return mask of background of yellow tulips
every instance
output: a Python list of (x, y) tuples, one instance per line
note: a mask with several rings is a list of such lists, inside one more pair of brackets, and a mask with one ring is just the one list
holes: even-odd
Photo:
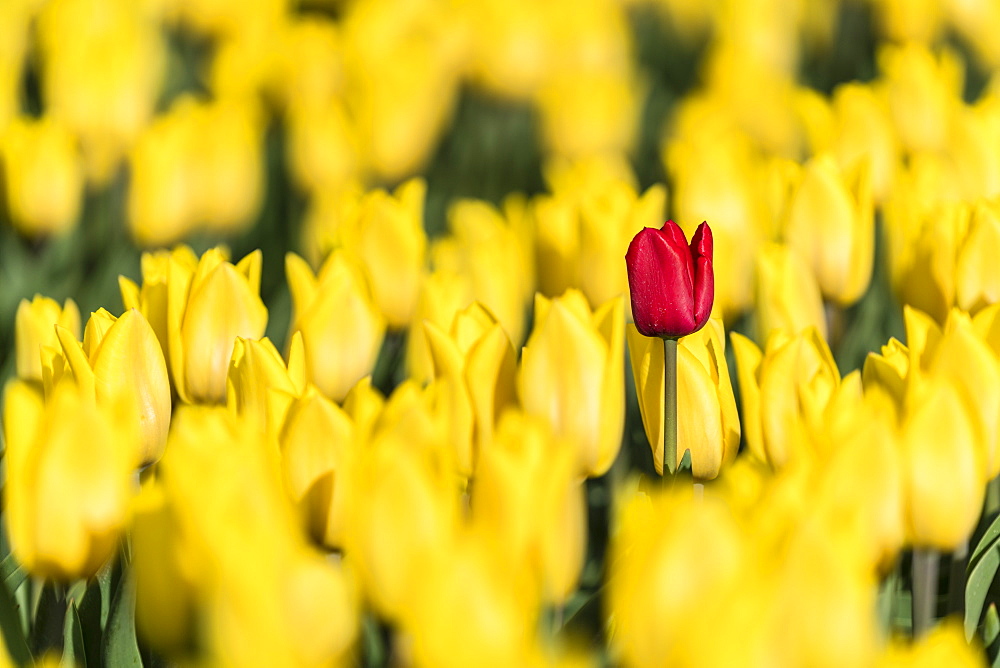
[[(1000, 665), (1000, 75), (1000, 5), (983, 0), (0, 0), (0, 496), (0, 665), (449, 666), (809, 666)], [(679, 477), (663, 484), (663, 353), (632, 325), (624, 253), (635, 233), (673, 218), (689, 235), (704, 220), (714, 232), (715, 306), (707, 327), (679, 342)]]

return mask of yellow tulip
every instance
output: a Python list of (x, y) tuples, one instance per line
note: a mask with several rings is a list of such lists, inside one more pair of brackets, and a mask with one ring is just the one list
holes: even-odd
[(939, 151), (946, 148), (948, 126), (961, 102), (963, 83), (963, 70), (958, 55), (945, 49), (935, 55), (926, 44), (912, 42), (902, 45), (885, 45), (877, 53), (878, 66), (883, 75), (880, 85), (888, 102), (893, 124), (904, 148), (910, 151)]
[(48, 112), (79, 139), (88, 181), (99, 187), (107, 185), (115, 175), (121, 161), (153, 114), (160, 92), (166, 61), (165, 39), (154, 14), (140, 3), (112, 0), (95, 13), (91, 0), (60, 0), (43, 5), (36, 18), (42, 94)]
[(219, 665), (325, 665), (345, 660), (356, 636), (357, 620), (354, 597), (344, 571), (309, 548), (293, 507), (282, 488), (278, 461), (266, 438), (253, 424), (220, 407), (184, 406), (175, 418), (167, 451), (160, 464), (163, 486), (178, 526), (172, 539), (183, 557), (182, 568), (195, 589), (207, 661)]
[(468, 277), (454, 272), (439, 269), (426, 276), (421, 284), (415, 311), (407, 337), (407, 352), (406, 363), (409, 376), (418, 382), (423, 383), (428, 381), (434, 376), (434, 366), (424, 329), (424, 323), (428, 322), (442, 329), (449, 328), (458, 312), (473, 302), (472, 283)]
[(813, 158), (804, 166), (801, 179), (791, 194), (785, 228), (786, 241), (811, 266), (823, 295), (841, 305), (848, 305), (857, 301), (868, 287), (871, 275), (874, 252), (874, 213), (870, 169), (864, 161), (847, 173), (842, 172), (830, 155), (822, 155)]
[(330, 254), (316, 276), (301, 257), (290, 252), (286, 257), (286, 268), (293, 306), (290, 334), (301, 330), (308, 379), (333, 401), (341, 401), (356, 382), (371, 372), (374, 367), (385, 332), (385, 322), (372, 300), (368, 284), (353, 258), (344, 251), (337, 250)]
[(473, 665), (494, 668), (519, 665), (540, 665), (534, 640), (538, 622), (538, 601), (520, 564), (505, 559), (498, 538), (490, 534), (467, 532), (458, 539), (445, 559), (432, 560), (415, 580), (411, 597), (403, 611), (402, 627), (412, 638), (414, 665), (448, 668)]
[(318, 246), (326, 241), (323, 230), (330, 215), (328, 211), (333, 205), (329, 193), (345, 188), (354, 179), (363, 177), (363, 154), (357, 134), (345, 103), (339, 100), (332, 100), (321, 105), (295, 104), (289, 108), (286, 118), (288, 136), (286, 152), (290, 172), (296, 183), (316, 198), (311, 203), (305, 224), (305, 237), (318, 239)]
[(624, 417), (624, 379), (623, 375), (624, 335), (624, 305), (621, 297), (611, 300), (592, 313), (583, 294), (569, 289), (563, 296), (550, 299), (536, 295), (534, 328), (523, 350), (519, 380), (519, 392), (525, 412), (548, 420), (557, 436), (569, 439), (577, 445), (579, 472), (589, 476), (600, 476), (610, 468), (620, 448)]
[[(678, 406), (677, 465), (686, 450), (690, 450), (692, 473), (699, 480), (715, 479), (723, 468), (734, 460), (739, 446), (741, 430), (727, 365), (725, 361), (724, 332), (721, 320), (713, 318), (705, 328), (679, 340), (677, 368), (677, 398)], [(661, 339), (642, 336), (634, 326), (629, 324), (626, 331), (632, 368), (644, 427), (657, 471), (662, 474), (663, 462), (664, 351)]]
[(39, 390), (20, 380), (11, 381), (6, 388), (4, 406), (6, 453), (6, 513), (11, 546), (18, 563), (36, 575), (64, 580), (92, 576), (116, 551), (119, 535), (128, 523), (132, 479), (139, 443), (126, 403), (117, 402), (110, 406), (97, 403), (92, 396), (72, 383), (58, 383), (46, 401)]
[(792, 247), (775, 243), (768, 243), (759, 250), (756, 262), (756, 305), (757, 331), (759, 340), (766, 340), (772, 329), (794, 334), (808, 327), (814, 327), (824, 339), (827, 335), (827, 325), (821, 293), (815, 277), (799, 253)]
[(549, 426), (542, 420), (511, 411), (503, 415), (494, 444), (482, 453), (472, 489), (472, 523), (497, 538), (497, 545), (507, 564), (528, 564), (539, 583), (543, 600), (558, 605), (563, 605), (576, 587), (584, 564), (587, 528), (584, 487), (577, 477), (576, 455), (571, 444), (552, 437)]
[(867, 160), (870, 166), (873, 198), (877, 202), (882, 202), (890, 192), (896, 167), (898, 149), (896, 136), (889, 115), (889, 111), (885, 100), (869, 85), (851, 82), (840, 85), (834, 90), (832, 102), (835, 119), (835, 135), (832, 140), (832, 150), (841, 168), (847, 168)]
[(287, 365), (269, 339), (256, 340), (237, 338), (228, 371), (227, 388), (227, 405), (239, 415), (256, 421), (269, 434), (276, 434), (280, 428), (290, 404), (305, 391), (307, 382), (303, 347), (301, 334), (297, 332), (292, 338), (289, 348), (289, 357)]
[(426, 182), (422, 179), (411, 179), (398, 187), (392, 194), (380, 189), (346, 196), (339, 205), (340, 213), (329, 227), (312, 233), (321, 236), (319, 245), (322, 252), (341, 246), (356, 257), (365, 270), (370, 284), (374, 302), (386, 320), (389, 327), (398, 328), (407, 326), (413, 317), (426, 261), (426, 239), (423, 216)]
[(298, 507), (313, 539), (322, 544), (332, 548), (342, 547), (345, 527), (353, 451), (355, 447), (354, 425), (346, 413), (314, 388), (310, 388), (290, 406), (279, 436), (283, 474), (287, 492)]
[(990, 304), (1000, 302), (1000, 279), (996, 275), (992, 262), (1000, 253), (1000, 210), (994, 205), (981, 203), (974, 208), (970, 218), (968, 231), (961, 244), (955, 266), (955, 303), (964, 311), (975, 312)]
[(489, 311), (476, 302), (457, 314), (448, 333), (429, 321), (425, 321), (424, 329), (434, 366), (435, 377), (444, 379), (457, 395), (455, 400), (467, 405), (472, 417), (474, 433), (467, 452), (459, 453), (459, 468), (471, 476), (478, 454), (489, 448), (493, 438), (494, 426), (500, 413), (515, 399), (516, 356), (509, 339), (501, 326)]
[(101, 308), (88, 322), (82, 348), (70, 331), (57, 326), (57, 333), (66, 365), (82, 390), (91, 390), (99, 403), (108, 404), (122, 400), (131, 408), (129, 420), (141, 437), (140, 449), (136, 454), (138, 463), (146, 464), (158, 460), (165, 447), (172, 409), (169, 379), (166, 363), (158, 340), (150, 325), (138, 310), (130, 309), (117, 319)]
[(259, 296), (262, 255), (259, 250), (246, 256), (235, 265), (227, 261), (228, 252), (222, 247), (207, 250), (199, 260), (189, 248), (182, 246), (172, 250), (143, 254), (142, 264), (143, 282), (141, 288), (127, 278), (118, 277), (123, 300), (127, 309), (135, 308), (143, 314), (160, 340), (175, 391), (183, 402), (223, 403), (226, 398), (227, 373), (237, 337), (256, 339), (262, 338), (267, 322), (267, 310)]
[(449, 207), (448, 216), (450, 235), (440, 238), (432, 245), (431, 254), (433, 268), (466, 276), (471, 285), (473, 299), (479, 301), (496, 316), (516, 346), (524, 340), (525, 311), (534, 289), (534, 276), (527, 230), (519, 226), (520, 219), (513, 215), (516, 211), (516, 201), (508, 198), (503, 214), (487, 203), (475, 200), (460, 200)]
[(961, 622), (953, 617), (943, 620), (911, 644), (898, 640), (893, 640), (877, 664), (877, 668), (933, 668), (944, 665), (952, 666), (956, 668), (975, 668), (985, 665), (985, 658), (981, 649), (966, 640)]
[(768, 226), (768, 203), (764, 195), (762, 162), (749, 140), (743, 133), (711, 126), (712, 131), (704, 130), (692, 135), (680, 135), (666, 143), (663, 149), (663, 160), (673, 184), (671, 194), (674, 219), (680, 223), (688, 237), (700, 221), (710, 221), (714, 242), (715, 304), (714, 312), (728, 320), (736, 316), (753, 303), (752, 287), (756, 250), (765, 238)]
[(840, 374), (827, 344), (815, 329), (808, 329), (794, 335), (773, 329), (763, 352), (749, 339), (735, 332), (731, 335), (737, 366), (741, 397), (743, 422), (748, 449), (759, 459), (778, 469), (809, 447), (806, 407), (815, 415), (827, 405), (840, 385)]
[(76, 224), (82, 202), (84, 175), (75, 139), (68, 129), (52, 118), (48, 117), (38, 120), (15, 118), (0, 137), (0, 159), (5, 168), (6, 194), (12, 224), (22, 233), (32, 236), (58, 235), (68, 233)]
[(634, 177), (627, 165), (622, 170), (614, 160), (593, 158), (562, 165), (556, 163), (549, 166), (548, 178), (553, 194), (534, 198), (532, 205), (536, 229), (536, 259), (540, 291), (547, 296), (556, 296), (571, 288), (582, 289), (591, 304), (599, 305), (618, 295), (628, 295), (627, 275), (622, 260), (632, 238), (644, 227), (662, 226), (666, 203), (666, 189), (661, 185), (652, 186), (640, 195), (634, 185)]
[[(414, 591), (426, 577), (430, 565), (450, 555), (457, 536), (460, 509), (454, 469), (440, 460), (451, 458), (441, 443), (426, 443), (421, 435), (414, 439), (414, 429), (408, 428), (402, 433), (384, 433), (367, 447), (358, 468), (346, 535), (346, 549), (361, 578), (366, 596), (380, 613), (397, 621), (409, 611), (414, 611)], [(425, 447), (414, 447), (416, 441)]]
[(959, 385), (946, 378), (920, 381), (911, 391), (905, 406), (900, 430), (906, 503), (906, 526), (909, 539), (915, 546), (950, 552), (969, 539), (981, 513), (985, 490), (985, 464), (983, 460), (980, 428), (969, 402), (963, 399)]
[(26, 299), (22, 299), (18, 306), (14, 324), (16, 368), (17, 376), (23, 380), (41, 382), (43, 378), (41, 350), (46, 347), (53, 348), (59, 346), (54, 327), (58, 325), (64, 327), (75, 337), (80, 337), (80, 314), (76, 303), (71, 299), (67, 299), (62, 307), (55, 301), (37, 294), (30, 302)]

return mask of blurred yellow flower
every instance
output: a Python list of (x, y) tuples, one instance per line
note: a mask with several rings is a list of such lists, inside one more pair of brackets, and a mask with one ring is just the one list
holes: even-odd
[(821, 155), (813, 158), (803, 166), (801, 177), (791, 193), (785, 225), (785, 237), (789, 246), (797, 250), (814, 272), (821, 291), (826, 298), (845, 306), (857, 301), (867, 288), (871, 277), (874, 254), (875, 228), (870, 170), (866, 161), (846, 172), (842, 171), (830, 155)]
[(510, 198), (506, 201), (503, 214), (487, 203), (476, 200), (458, 200), (447, 210), (450, 234), (435, 241), (431, 249), (432, 266), (437, 270), (451, 272), (467, 277), (471, 284), (473, 299), (479, 301), (495, 315), (516, 346), (524, 340), (525, 313), (534, 288), (534, 275), (529, 233), (521, 219), (513, 215), (516, 202)]
[(4, 130), (0, 129), (0, 152), (6, 185), (6, 198), (13, 226), (28, 236), (64, 235), (76, 225), (83, 196), (84, 177), (75, 137), (57, 120), (48, 116), (38, 120), (21, 117), (13, 119)]
[(237, 337), (258, 339), (263, 336), (268, 314), (259, 294), (262, 255), (259, 250), (247, 255), (234, 266), (227, 260), (228, 252), (220, 247), (207, 250), (199, 260), (188, 247), (179, 247), (173, 251), (160, 251), (142, 256), (143, 283), (141, 288), (127, 278), (119, 277), (119, 283), (125, 308), (136, 308), (146, 317), (161, 343), (176, 393), (185, 402), (223, 403), (226, 398), (226, 381), (229, 364)]
[(551, 297), (561, 294), (571, 287), (582, 290), (592, 305), (602, 304), (614, 297), (628, 294), (627, 274), (622, 259), (632, 238), (644, 227), (662, 226), (666, 205), (666, 189), (661, 185), (652, 186), (640, 195), (636, 190), (631, 170), (623, 158), (593, 157), (573, 162), (554, 162), (548, 166), (548, 181), (553, 194), (537, 196), (532, 202), (535, 230), (535, 254), (540, 292)]
[(284, 422), (285, 414), (291, 403), (305, 392), (307, 383), (302, 334), (296, 331), (291, 340), (287, 365), (269, 338), (254, 340), (237, 337), (228, 370), (227, 387), (227, 405), (244, 419), (253, 420), (270, 435), (276, 435)]
[(424, 330), (434, 368), (434, 376), (450, 384), (449, 389), (457, 394), (455, 401), (460, 403), (463, 414), (470, 414), (472, 431), (468, 440), (468, 447), (458, 453), (458, 466), (467, 476), (473, 473), (478, 455), (491, 447), (495, 424), (503, 409), (515, 400), (516, 357), (512, 344), (501, 326), (486, 308), (477, 302), (457, 313), (447, 333), (429, 320), (424, 322)]
[(334, 401), (341, 401), (356, 382), (373, 370), (381, 346), (385, 330), (385, 321), (372, 299), (368, 283), (354, 258), (345, 251), (336, 249), (327, 258), (316, 275), (305, 261), (293, 253), (286, 255), (286, 272), (292, 297), (293, 311), (289, 333), (302, 332), (307, 378)]
[(406, 365), (409, 376), (418, 382), (423, 383), (428, 381), (434, 376), (434, 368), (430, 350), (425, 333), (425, 323), (431, 323), (444, 331), (449, 328), (459, 310), (468, 306), (474, 301), (471, 280), (466, 276), (448, 270), (438, 269), (425, 276), (421, 282), (415, 311), (407, 337)]
[(21, 299), (16, 313), (14, 326), (16, 365), (17, 377), (23, 380), (41, 382), (43, 379), (42, 348), (58, 348), (55, 325), (66, 328), (74, 338), (79, 338), (81, 331), (80, 314), (76, 303), (71, 299), (67, 299), (62, 308), (55, 300), (36, 294), (30, 302), (26, 299)]
[(64, 580), (91, 577), (114, 554), (120, 534), (128, 522), (133, 470), (140, 436), (134, 429), (135, 421), (128, 419), (130, 407), (127, 403), (102, 404), (69, 381), (57, 384), (46, 400), (39, 389), (16, 379), (6, 386), (4, 403), (6, 452), (5, 506), (11, 546), (17, 562), (36, 575)]
[[(715, 479), (723, 468), (734, 460), (739, 446), (741, 429), (725, 356), (724, 332), (721, 320), (712, 318), (706, 327), (679, 340), (677, 367), (677, 398), (678, 404), (677, 465), (683, 458), (685, 450), (690, 450), (692, 473), (699, 480)], [(633, 324), (628, 324), (626, 330), (631, 364), (646, 436), (653, 453), (654, 464), (658, 473), (663, 472), (664, 351), (661, 339), (641, 335)]]
[(780, 330), (772, 330), (763, 352), (749, 339), (735, 332), (731, 336), (736, 362), (741, 396), (743, 427), (748, 449), (754, 456), (778, 469), (809, 448), (810, 413), (817, 414), (823, 410), (840, 385), (840, 374), (827, 344), (813, 327), (794, 334)]
[(755, 287), (756, 299), (755, 311), (758, 340), (766, 340), (772, 331), (779, 330), (792, 334), (809, 327), (814, 327), (823, 339), (827, 338), (827, 323), (821, 294), (814, 275), (800, 255), (794, 248), (779, 243), (767, 243), (758, 250), (756, 265), (757, 270)]
[(497, 550), (508, 564), (528, 564), (537, 581), (542, 600), (562, 606), (576, 588), (584, 563), (587, 541), (586, 503), (583, 482), (578, 479), (576, 457), (572, 444), (563, 439), (554, 438), (545, 420), (509, 410), (501, 420), (495, 442), (482, 453), (472, 488), (472, 523), (486, 534), (496, 538)]
[(611, 467), (621, 445), (624, 416), (624, 305), (621, 297), (611, 300), (592, 312), (582, 292), (571, 290), (551, 300), (536, 294), (534, 328), (523, 350), (518, 386), (522, 404), (526, 413), (540, 416), (549, 421), (556, 435), (570, 440), (578, 449), (578, 472), (588, 476), (601, 476)]

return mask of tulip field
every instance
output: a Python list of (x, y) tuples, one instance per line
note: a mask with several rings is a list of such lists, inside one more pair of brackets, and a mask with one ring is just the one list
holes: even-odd
[(200, 666), (864, 668), (1000, 666), (1000, 39), (1000, 2), (979, 0), (0, 0), (0, 666)]

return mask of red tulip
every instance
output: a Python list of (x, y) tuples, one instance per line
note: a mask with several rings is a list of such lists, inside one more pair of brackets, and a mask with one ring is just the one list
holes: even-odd
[(710, 317), (714, 296), (714, 277), (712, 261), (713, 241), (710, 227), (704, 221), (696, 230), (689, 246), (681, 228), (672, 221), (667, 221), (661, 229), (644, 228), (633, 238), (625, 255), (634, 321), (639, 332), (646, 336), (665, 338), (678, 338), (692, 333), (702, 328)]

